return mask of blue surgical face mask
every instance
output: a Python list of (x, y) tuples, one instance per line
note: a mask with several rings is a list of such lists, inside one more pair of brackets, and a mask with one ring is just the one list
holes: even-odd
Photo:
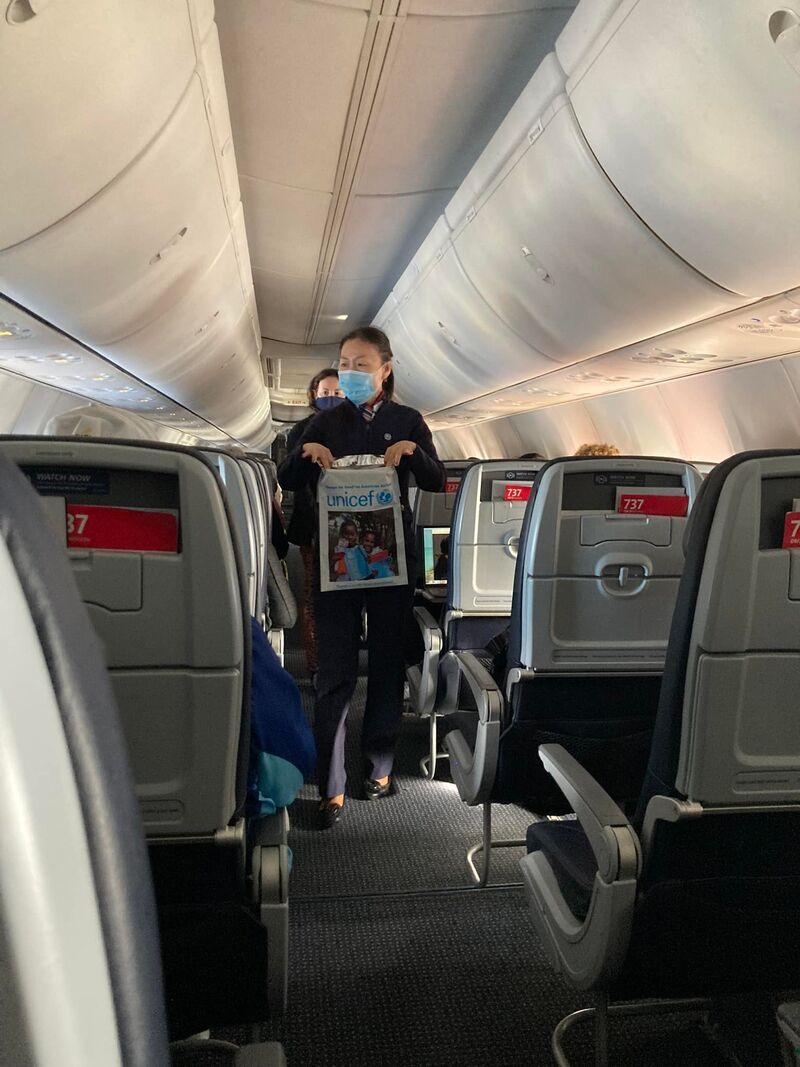
[(343, 397), (335, 396), (316, 397), (314, 405), (317, 410), (321, 411), (325, 411), (336, 407), (342, 403), (344, 399)]
[(379, 388), (375, 381), (375, 375), (366, 372), (350, 370), (339, 370), (339, 384), (346, 397), (354, 404), (358, 406), (367, 402), (375, 395)]

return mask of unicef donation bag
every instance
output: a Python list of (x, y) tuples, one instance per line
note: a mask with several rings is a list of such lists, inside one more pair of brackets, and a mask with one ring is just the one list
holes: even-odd
[(321, 588), (323, 592), (351, 589), (365, 589), (408, 584), (399, 487), (396, 470), (382, 466), (352, 465), (352, 457), (338, 464), (349, 463), (322, 472), (318, 485), (319, 534)]

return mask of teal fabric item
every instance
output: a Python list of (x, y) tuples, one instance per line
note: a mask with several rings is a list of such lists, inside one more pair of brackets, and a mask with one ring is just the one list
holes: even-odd
[(282, 758), (262, 751), (258, 753), (256, 760), (256, 786), (252, 800), (257, 815), (271, 815), (279, 808), (287, 807), (292, 803), (303, 784), (303, 776), (294, 764)]

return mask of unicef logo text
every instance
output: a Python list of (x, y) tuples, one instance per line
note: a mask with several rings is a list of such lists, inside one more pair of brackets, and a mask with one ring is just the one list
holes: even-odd
[(367, 493), (350, 493), (343, 491), (327, 493), (327, 505), (329, 509), (347, 509), (372, 508), (376, 502), (382, 506), (386, 506), (393, 503), (393, 493), (387, 489), (378, 490), (371, 489)]

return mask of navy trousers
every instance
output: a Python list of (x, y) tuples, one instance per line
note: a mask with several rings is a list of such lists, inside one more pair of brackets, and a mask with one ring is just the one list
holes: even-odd
[(366, 776), (378, 780), (391, 773), (395, 746), (401, 723), (405, 674), (405, 652), (413, 591), (408, 585), (366, 590), (344, 590), (321, 593), (318, 576), (314, 587), (318, 661), (314, 727), (317, 752), (318, 783), (321, 797), (333, 797), (344, 793), (346, 781), (345, 762), (346, 719), (357, 680), (362, 610), (366, 606), (369, 663), (367, 697), (361, 740)]

